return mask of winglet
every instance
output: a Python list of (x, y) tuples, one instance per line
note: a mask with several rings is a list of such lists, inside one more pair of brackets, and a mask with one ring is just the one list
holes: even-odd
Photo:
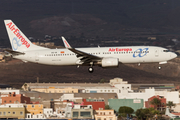
[(66, 48), (72, 48), (63, 36), (62, 35), (62, 39), (64, 44)]

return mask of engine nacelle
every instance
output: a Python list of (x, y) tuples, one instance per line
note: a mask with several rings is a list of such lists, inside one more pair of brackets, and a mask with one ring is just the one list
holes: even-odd
[(101, 62), (102, 67), (118, 67), (119, 63), (119, 59), (118, 58), (114, 58), (108, 57), (110, 58), (103, 58)]

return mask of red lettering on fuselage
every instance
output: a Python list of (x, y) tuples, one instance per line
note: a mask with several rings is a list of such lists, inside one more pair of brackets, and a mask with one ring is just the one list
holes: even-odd
[(14, 24), (13, 26), (11, 21), (10, 23), (6, 24), (9, 28), (14, 34), (15, 36), (16, 34), (16, 36), (20, 41), (21, 39), (22, 45), (25, 45), (28, 49), (30, 46), (30, 45), (27, 41), (26, 39), (25, 41), (25, 39), (21, 34), (19, 31), (21, 30), (15, 28), (15, 26)]
[(132, 48), (109, 48), (109, 52), (123, 52), (124, 51), (125, 52), (132, 51)]

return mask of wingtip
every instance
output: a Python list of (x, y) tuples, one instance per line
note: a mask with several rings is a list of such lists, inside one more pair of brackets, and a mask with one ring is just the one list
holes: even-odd
[(66, 40), (62, 35), (61, 37), (63, 41)]
[(62, 35), (61, 37), (66, 48), (71, 48), (71, 47), (64, 37)]

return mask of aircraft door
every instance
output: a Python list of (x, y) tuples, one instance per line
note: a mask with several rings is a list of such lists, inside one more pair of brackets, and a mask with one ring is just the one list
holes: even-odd
[(159, 50), (157, 49), (155, 49), (155, 57), (158, 57), (159, 55)]
[(39, 61), (39, 53), (35, 53), (35, 61)]

